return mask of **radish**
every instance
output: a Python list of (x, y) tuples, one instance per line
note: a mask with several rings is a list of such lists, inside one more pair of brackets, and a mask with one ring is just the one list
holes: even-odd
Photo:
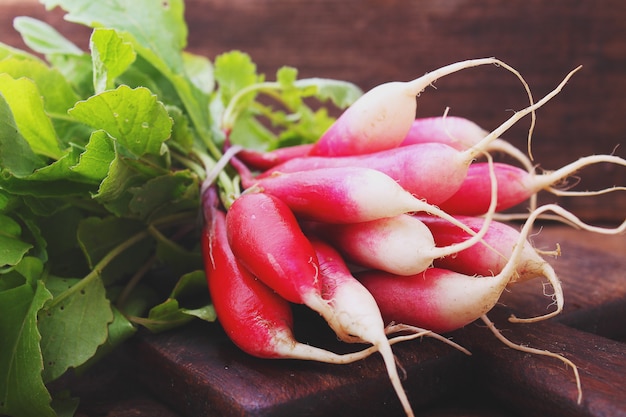
[[(405, 146), (364, 155), (337, 157), (318, 157), (312, 156), (292, 159), (274, 167), (259, 175), (258, 179), (268, 178), (279, 173), (290, 173), (325, 168), (356, 167), (371, 168), (384, 173), (393, 179), (403, 188), (418, 198), (423, 199), (432, 204), (438, 204), (450, 198), (462, 183), (467, 173), (468, 167), (476, 156), (476, 150), (461, 152), (445, 144), (439, 143), (427, 143)], [(434, 177), (439, 181), (433, 181)]]
[[(420, 218), (407, 214), (401, 215), (364, 222), (344, 224), (318, 224), (314, 226), (315, 230), (336, 247), (351, 262), (362, 267), (377, 269), (403, 276), (418, 274), (431, 266), (439, 258), (447, 259), (465, 249), (470, 249), (482, 239), (484, 234), (489, 230), (489, 221), (484, 221), (484, 230), (471, 228), (477, 233), (471, 237), (465, 232), (461, 232), (457, 225), (450, 225), (466, 238), (460, 241), (449, 245), (436, 247), (436, 242), (431, 231)], [(448, 220), (435, 217), (436, 219), (449, 224)], [(428, 218), (433, 216), (424, 215), (423, 218)]]
[[(624, 189), (624, 187), (614, 187), (597, 191), (584, 191), (580, 192), (560, 190), (554, 187), (557, 184), (586, 166), (598, 163), (611, 163), (626, 166), (626, 160), (615, 155), (593, 155), (583, 157), (557, 170), (543, 174), (535, 174), (506, 163), (495, 163), (494, 168), (499, 186), (497, 212), (510, 208), (527, 200), (540, 191), (545, 190), (557, 195), (568, 196), (595, 195), (611, 191)], [(439, 205), (443, 210), (452, 214), (471, 215), (477, 215), (485, 213), (490, 202), (489, 179), (487, 174), (488, 164), (484, 163), (474, 163), (469, 167), (467, 175), (462, 184), (453, 195)]]
[(279, 148), (269, 151), (261, 151), (250, 149), (243, 149), (236, 155), (240, 160), (252, 169), (264, 171), (293, 158), (306, 156), (310, 151), (314, 144), (300, 144), (302, 145), (297, 145)]
[[(447, 116), (447, 108), (445, 116), (419, 118), (415, 119), (407, 135), (400, 145), (403, 146), (426, 143), (443, 143), (461, 151), (465, 150), (479, 143), (489, 132), (485, 130), (474, 122), (466, 118), (455, 116)], [(501, 152), (510, 155), (522, 164), (526, 169), (530, 170), (533, 168), (529, 158), (513, 145), (505, 140), (499, 138), (493, 140), (486, 148), (486, 152)]]
[(385, 332), (385, 326), (376, 302), (372, 296), (359, 281), (354, 278), (343, 261), (340, 254), (327, 244), (319, 240), (311, 240), (319, 261), (320, 269), (319, 279), (322, 287), (322, 295), (332, 308), (332, 316), (325, 319), (341, 340), (354, 343), (370, 343), (378, 349), (382, 356), (390, 380), (407, 416), (414, 415), (405, 392), (402, 386), (394, 360), (393, 353)]
[[(507, 248), (510, 252), (507, 262), (496, 275), (469, 275), (447, 269), (434, 267), (417, 274), (409, 276), (401, 276), (378, 270), (360, 272), (357, 277), (373, 295), (385, 320), (399, 322), (429, 329), (438, 332), (445, 332), (457, 329), (479, 318), (488, 312), (497, 302), (506, 285), (512, 281), (526, 248), (525, 242), (532, 230), (535, 220), (546, 211), (552, 211), (585, 228), (609, 234), (620, 233), (626, 226), (626, 220), (618, 229), (604, 229), (586, 225), (569, 212), (555, 205), (546, 205), (538, 208), (530, 214), (519, 235), (511, 247)], [(535, 321), (553, 316), (554, 312), (537, 318), (521, 319), (511, 316), (510, 321), (523, 322)]]
[(356, 277), (375, 298), (385, 322), (395, 322), (423, 327), (433, 331), (443, 333), (458, 329), (474, 321), (494, 307), (508, 282), (508, 277), (503, 274), (485, 277), (471, 276), (440, 268), (432, 267), (414, 275), (402, 276), (379, 270), (371, 270), (355, 273)]
[(328, 306), (321, 296), (321, 289), (318, 277), (319, 267), (315, 251), (308, 239), (303, 233), (295, 217), (287, 205), (271, 194), (250, 192), (242, 194), (231, 205), (226, 216), (228, 241), (234, 254), (245, 267), (255, 276), (291, 303), (304, 304), (320, 313), (328, 311)]
[(422, 91), (441, 77), (472, 67), (489, 64), (499, 65), (514, 73), (527, 86), (517, 71), (501, 61), (494, 58), (485, 58), (458, 62), (440, 68), (412, 81), (406, 82), (390, 82), (379, 85), (368, 91), (347, 108), (322, 136), (311, 150), (310, 155), (338, 156), (343, 155), (355, 155), (374, 152), (395, 147), (400, 144), (408, 132), (415, 117), (417, 107), (416, 98)]
[[(453, 256), (435, 259), (435, 266), (452, 270), (470, 275), (480, 275), (485, 276), (497, 274), (503, 269), (520, 239), (520, 231), (505, 223), (492, 220), (480, 244), (473, 245), (459, 252)], [(523, 282), (541, 276), (555, 275), (552, 267), (541, 257), (528, 240), (526, 240), (512, 282)], [(423, 222), (430, 230), (438, 247), (445, 247), (468, 240), (471, 236), (454, 225), (432, 216), (416, 214), (414, 216)], [(479, 217), (469, 216), (454, 216), (472, 230), (477, 231), (483, 227), (485, 220)]]
[[(278, 174), (292, 175), (296, 178), (304, 178), (305, 175), (295, 175), (300, 172), (316, 169), (318, 173), (322, 168), (337, 169), (341, 167), (366, 167), (384, 172), (408, 191), (432, 204), (439, 204), (449, 198), (460, 187), (472, 161), (484, 151), (486, 146), (498, 137), (525, 115), (534, 111), (555, 96), (577, 69), (575, 69), (550, 93), (533, 105), (517, 112), (501, 125), (473, 146), (463, 151), (459, 151), (447, 145), (435, 143), (416, 145), (418, 152), (412, 147), (408, 150), (401, 148), (384, 152), (383, 156), (390, 155), (387, 159), (379, 157), (381, 153), (369, 156), (355, 157), (314, 158), (310, 157), (293, 159), (278, 166), (260, 176), (259, 183), (279, 176)], [(253, 179), (243, 183), (245, 188), (252, 186)], [(262, 189), (267, 185), (260, 185)]]
[[(540, 256), (527, 239), (522, 239), (519, 231), (506, 224), (492, 220), (489, 225), (489, 229), (483, 237), (482, 242), (471, 246), (449, 257), (441, 257), (434, 260), (434, 266), (468, 275), (488, 276), (500, 273), (504, 268), (511, 257), (516, 246), (522, 242), (523, 247), (513, 274), (510, 279), (510, 283), (522, 282), (542, 276), (546, 278), (554, 290), (554, 296), (557, 308), (552, 312), (540, 317), (545, 319), (559, 314), (563, 310), (564, 300), (563, 293), (559, 278), (551, 265)], [(416, 215), (431, 231), (437, 246), (444, 247), (461, 243), (468, 240), (471, 236), (456, 226), (431, 216)], [(484, 226), (485, 220), (479, 217), (463, 216), (456, 216), (457, 219), (473, 230), (478, 231)]]
[(262, 358), (300, 359), (339, 364), (354, 362), (370, 355), (378, 349), (367, 349), (357, 352), (341, 355), (306, 344), (301, 343), (296, 340), (293, 333), (293, 316), (290, 304), (264, 284), (255, 278), (235, 257), (229, 246), (227, 239), (225, 213), (217, 209), (213, 204), (217, 199), (213, 190), (205, 194), (204, 209), (206, 226), (202, 234), (202, 250), (209, 289), (219, 322), (231, 341), (248, 354)]

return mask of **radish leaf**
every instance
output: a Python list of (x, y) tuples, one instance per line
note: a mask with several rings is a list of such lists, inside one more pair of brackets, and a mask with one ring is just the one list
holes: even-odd
[(158, 155), (162, 153), (163, 142), (168, 138), (171, 132), (172, 122), (167, 113), (166, 109), (148, 89), (140, 87), (133, 89), (123, 85), (114, 90), (108, 91), (91, 97), (85, 101), (78, 102), (69, 112), (72, 117), (92, 127), (105, 130), (128, 149), (132, 154), (139, 157), (147, 154)]
[(37, 276), (27, 276), (24, 283), (18, 286), (0, 291), (0, 333), (2, 337), (2, 349), (0, 349), (0, 414), (7, 415), (35, 415), (43, 417), (51, 417), (56, 415), (50, 405), (51, 397), (44, 384), (41, 373), (44, 368), (39, 344), (40, 336), (37, 326), (37, 313), (52, 296)]
[[(113, 319), (113, 314), (101, 279), (92, 279), (78, 291), (73, 291), (72, 287), (81, 280), (49, 277), (46, 282), (47, 287), (54, 296), (53, 300), (40, 311), (38, 317), (38, 324), (42, 337), (40, 344), (45, 365), (43, 375), (44, 381), (51, 381), (59, 377), (70, 367), (76, 367), (82, 364), (95, 354), (97, 348), (107, 340), (108, 330), (108, 325)], [(61, 299), (63, 294), (69, 294)]]

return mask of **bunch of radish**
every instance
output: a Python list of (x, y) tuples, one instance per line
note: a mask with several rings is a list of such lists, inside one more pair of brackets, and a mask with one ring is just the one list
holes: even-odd
[[(626, 161), (610, 154), (586, 157), (552, 173), (537, 175), (529, 157), (500, 137), (522, 117), (533, 114), (562, 89), (575, 70), (541, 100), (535, 103), (525, 82), (514, 69), (494, 58), (456, 62), (409, 82), (391, 82), (373, 88), (348, 108), (316, 143), (266, 152), (230, 148), (227, 161), (240, 173), (243, 192), (236, 196), (221, 196), (213, 183), (203, 186), (205, 228), (202, 242), (209, 287), (219, 320), (232, 341), (249, 354), (263, 358), (297, 358), (332, 363), (348, 363), (378, 352), (382, 355), (391, 383), (407, 415), (414, 415), (401, 383), (390, 346), (394, 343), (427, 335), (464, 349), (439, 335), (462, 327), (480, 318), (503, 340), (486, 316), (509, 284), (545, 277), (554, 289), (555, 310), (541, 317), (510, 319), (518, 323), (550, 318), (563, 310), (563, 294), (556, 273), (527, 239), (537, 218), (549, 212), (579, 227), (601, 233), (619, 233), (625, 228), (605, 229), (589, 226), (556, 204), (531, 208), (521, 231), (495, 217), (502, 211), (534, 198), (540, 190), (564, 194), (555, 185), (586, 165), (602, 162), (626, 165)], [(468, 120), (457, 117), (416, 118), (416, 97), (437, 79), (463, 69), (493, 63), (513, 72), (524, 83), (531, 104), (516, 113), (490, 133)], [(298, 342), (293, 335), (292, 304), (303, 304), (322, 316), (341, 341), (372, 345), (362, 351), (341, 355)], [(512, 156), (521, 166), (493, 161), (492, 154), (502, 152)], [(552, 354), (575, 368), (566, 358)], [(508, 342), (511, 347), (534, 351)]]

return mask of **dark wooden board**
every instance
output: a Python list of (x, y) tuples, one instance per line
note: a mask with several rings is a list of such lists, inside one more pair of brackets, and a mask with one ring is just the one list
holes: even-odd
[[(510, 288), (503, 301), (490, 315), (507, 338), (517, 343), (561, 353), (579, 366), (584, 394), (582, 405), (576, 405), (576, 390), (572, 370), (556, 359), (523, 353), (505, 347), (479, 321), (447, 336), (474, 352), (470, 357), (431, 339), (402, 343), (393, 347), (399, 362), (406, 372), (405, 387), (416, 410), (437, 411), (442, 404), (472, 397), (484, 407), (494, 406), (498, 415), (626, 416), (626, 345), (620, 342), (626, 335), (623, 319), (626, 308), (626, 258), (620, 257), (620, 236), (606, 239), (607, 247), (616, 248), (614, 252), (600, 251), (585, 242), (586, 231), (565, 236), (577, 236), (579, 240), (561, 240), (563, 227), (547, 227), (535, 239), (537, 245), (547, 247), (559, 241), (566, 255), (552, 263), (564, 282), (566, 309), (562, 315), (544, 322), (529, 324), (512, 324), (505, 319), (513, 311), (519, 316), (543, 313), (552, 300), (542, 295), (542, 285), (533, 282)], [(227, 340), (217, 325), (199, 324), (178, 331), (156, 335), (144, 333), (127, 346), (125, 358), (136, 371), (136, 377), (167, 403), (186, 416), (322, 416), (403, 415), (389, 383), (378, 355), (350, 365), (329, 365), (306, 362), (256, 359), (243, 354)], [(340, 351), (345, 350), (347, 345), (338, 344), (314, 316), (297, 309), (301, 322), (298, 338)], [(578, 325), (586, 331), (573, 328)]]

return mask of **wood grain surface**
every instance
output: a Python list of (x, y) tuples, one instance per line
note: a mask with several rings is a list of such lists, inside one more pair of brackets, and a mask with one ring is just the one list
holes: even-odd
[[(564, 226), (546, 227), (535, 239), (535, 244), (549, 246), (559, 241), (568, 255), (552, 263), (563, 282), (566, 304), (563, 314), (551, 320), (528, 324), (508, 323), (507, 318), (513, 312), (519, 317), (542, 314), (550, 309), (551, 299), (545, 296), (540, 282), (530, 282), (511, 287), (498, 307), (488, 314), (505, 336), (513, 342), (562, 354), (577, 365), (582, 378), (583, 400), (581, 406), (576, 403), (577, 393), (572, 370), (556, 359), (516, 351), (502, 345), (480, 321), (447, 335), (473, 352), (470, 357), (432, 339), (403, 343), (393, 346), (398, 362), (406, 372), (405, 387), (413, 406), (427, 415), (439, 412), (443, 404), (474, 399), (473, 407), (479, 407), (479, 415), (540, 416), (626, 416), (626, 344), (626, 328), (622, 319), (626, 313), (626, 258), (600, 249), (613, 246), (610, 239), (599, 247), (585, 241), (585, 231), (571, 234), (579, 239), (562, 240), (562, 236), (569, 233)], [(126, 359), (137, 371), (137, 378), (185, 416), (212, 416), (227, 415), (250, 416), (355, 416), (372, 415), (401, 416), (402, 412), (388, 382), (380, 357), (374, 356), (354, 364), (337, 366), (295, 361), (270, 361), (252, 358), (242, 353), (229, 342), (217, 325), (200, 324), (175, 332), (158, 335), (143, 334), (128, 346)], [(301, 309), (297, 321), (300, 340), (344, 352), (347, 345), (337, 343), (318, 318)], [(464, 412), (476, 411), (465, 404)]]
[[(322, 0), (305, 2), (300, 0), (186, 0), (186, 17), (189, 28), (188, 50), (214, 59), (221, 52), (238, 49), (248, 52), (270, 80), (281, 65), (298, 67), (301, 77), (327, 77), (349, 80), (366, 89), (385, 81), (411, 79), (440, 66), (463, 59), (494, 56), (517, 68), (528, 82), (536, 98), (540, 98), (560, 82), (566, 73), (579, 65), (583, 66), (562, 92), (539, 111), (533, 142), (535, 161), (542, 169), (553, 170), (584, 155), (614, 152), (625, 157), (626, 123), (623, 116), (626, 110), (626, 3), (620, 0), (545, 1), (537, 0), (486, 0), (479, 2), (456, 0)], [(470, 118), (487, 129), (495, 128), (514, 111), (526, 106), (527, 99), (520, 82), (503, 68), (485, 67), (463, 71), (440, 80), (420, 96), (418, 116), (441, 115), (448, 106), (451, 114)], [(90, 30), (63, 21), (60, 9), (47, 14), (40, 4), (28, 2), (0, 4), (0, 40), (15, 46), (24, 46), (12, 26), (12, 19), (19, 15), (30, 15), (50, 22), (86, 50)], [(607, 197), (555, 199), (547, 195), (544, 201), (556, 201), (588, 220), (620, 221), (626, 209), (626, 193), (615, 193)], [(603, 164), (581, 171), (580, 189), (590, 189), (626, 183), (625, 168)], [(504, 136), (518, 146), (524, 148), (529, 121), (527, 117)]]

